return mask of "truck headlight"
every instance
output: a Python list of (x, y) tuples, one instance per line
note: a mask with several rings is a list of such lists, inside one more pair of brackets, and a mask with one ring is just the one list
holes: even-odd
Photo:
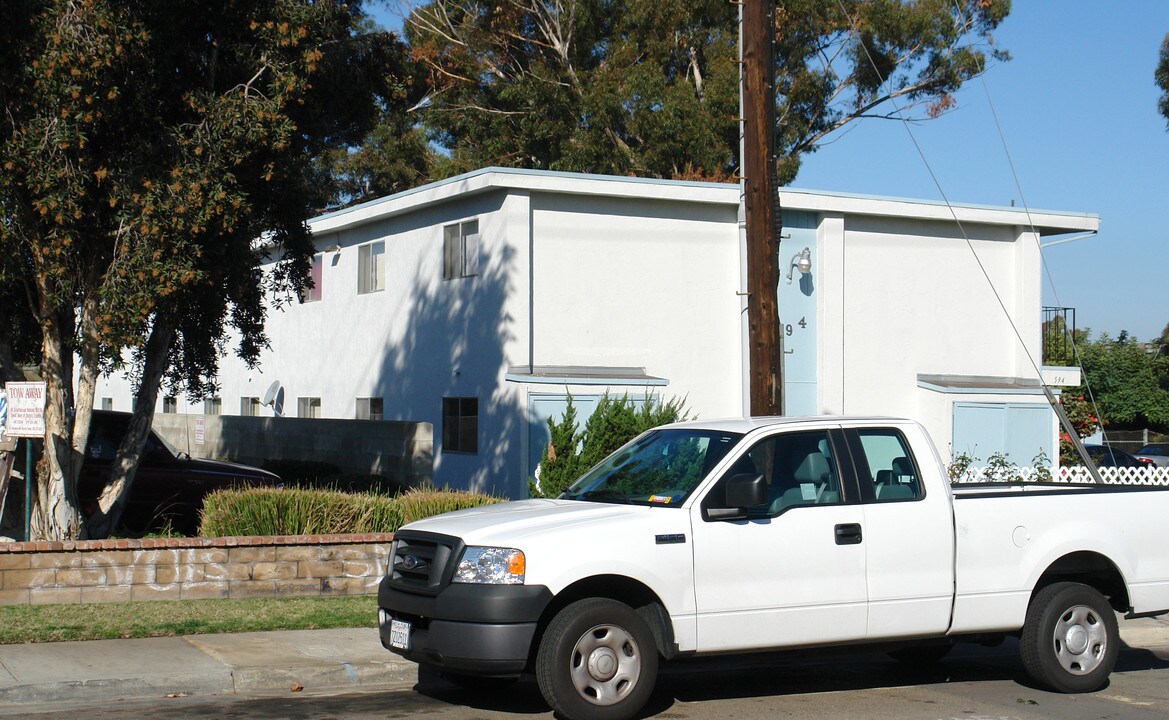
[(524, 584), (526, 565), (524, 553), (518, 549), (470, 546), (465, 549), (456, 570), (453, 581), (459, 583), (492, 584)]

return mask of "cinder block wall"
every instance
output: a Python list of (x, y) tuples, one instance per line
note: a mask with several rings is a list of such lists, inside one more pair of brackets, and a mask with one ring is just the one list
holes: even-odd
[(306, 536), (275, 536), (0, 543), (0, 605), (83, 603), (153, 600), (353, 595), (376, 594), (377, 586), (385, 572), (392, 534), (367, 534)]
[[(152, 429), (176, 448), (196, 458), (227, 458), (248, 464), (259, 465), (270, 459), (309, 460), (331, 462), (346, 472), (380, 474), (394, 479), (406, 486), (416, 486), (433, 478), (433, 425), (423, 422), (347, 420), (278, 417), (214, 416), (186, 414), (155, 414)], [(199, 422), (203, 425), (200, 441)]]

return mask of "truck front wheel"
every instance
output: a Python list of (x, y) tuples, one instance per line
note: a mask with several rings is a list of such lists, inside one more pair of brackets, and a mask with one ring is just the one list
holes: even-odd
[(634, 716), (647, 701), (655, 683), (658, 663), (657, 650), (652, 633), (640, 616), (628, 605), (606, 598), (590, 598), (572, 603), (559, 612), (550, 623), (540, 643), (535, 664), (536, 675), (541, 692), (553, 710), (569, 720), (626, 720)]
[(1091, 692), (1104, 686), (1115, 664), (1119, 649), (1119, 633), (1115, 614), (1103, 595), (1092, 587), (1077, 583), (1064, 582), (1050, 585), (1039, 591), (1029, 607), (1020, 641), (1020, 651), (1025, 669), (1032, 679), (1049, 689), (1065, 693)]

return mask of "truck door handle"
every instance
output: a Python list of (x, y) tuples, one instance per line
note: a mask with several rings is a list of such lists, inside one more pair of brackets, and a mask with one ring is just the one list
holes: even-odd
[(835, 526), (835, 541), (837, 545), (847, 545), (860, 544), (862, 541), (862, 529), (860, 523), (852, 523), (848, 524), (839, 524)]

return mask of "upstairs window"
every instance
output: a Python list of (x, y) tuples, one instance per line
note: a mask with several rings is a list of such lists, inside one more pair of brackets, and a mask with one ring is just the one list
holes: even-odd
[(383, 398), (378, 398), (357, 398), (356, 403), (356, 419), (363, 420), (384, 420), (384, 403)]
[(222, 410), (222, 402), (221, 398), (216, 397), (214, 398), (206, 398), (203, 402), (203, 414), (210, 416), (217, 416), (221, 414)]
[(451, 452), (477, 454), (478, 399), (474, 397), (444, 397), (443, 404), (442, 448), (444, 452)]
[(385, 290), (385, 246), (384, 241), (379, 241), (358, 247), (358, 294), (365, 294)]
[(177, 399), (173, 396), (168, 396), (163, 398), (163, 413), (168, 414), (173, 414), (177, 412)]
[(322, 298), (323, 266), (323, 254), (318, 254), (313, 257), (310, 273), (311, 286), (303, 289), (300, 296), (301, 303), (306, 303), (320, 301)]
[(478, 273), (479, 243), (478, 220), (470, 220), (444, 226), (444, 255), (443, 276), (444, 280), (473, 276)]

